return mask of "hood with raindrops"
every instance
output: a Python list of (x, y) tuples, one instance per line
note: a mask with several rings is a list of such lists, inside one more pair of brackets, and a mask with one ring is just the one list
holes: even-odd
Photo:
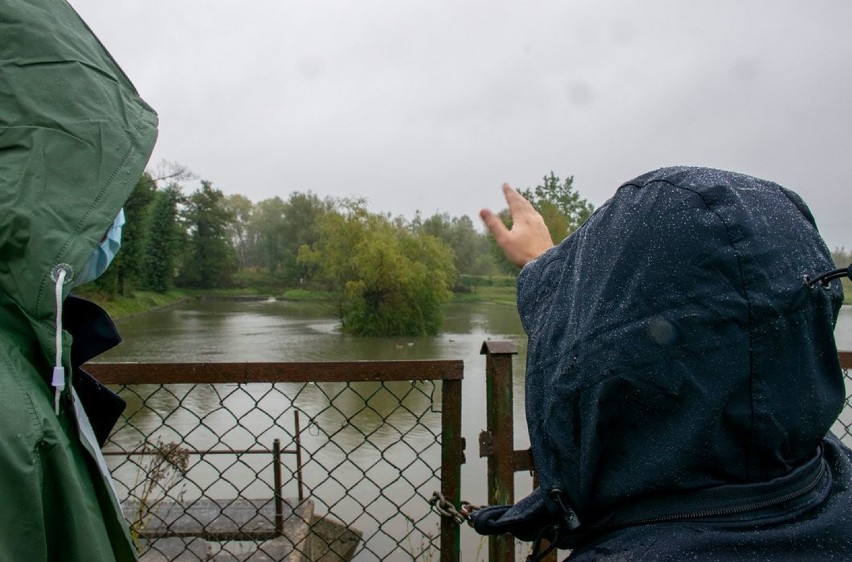
[(840, 281), (811, 288), (803, 281), (835, 267), (806, 204), (793, 192), (774, 183), (736, 173), (703, 168), (677, 167), (653, 171), (626, 183), (577, 232), (523, 268), (518, 284), (518, 307), (529, 338), (526, 393), (528, 427), (542, 491), (561, 489), (582, 521), (595, 521), (630, 501), (729, 484), (764, 482), (785, 474), (811, 458), (844, 404), (844, 386), (832, 332), (843, 297)]

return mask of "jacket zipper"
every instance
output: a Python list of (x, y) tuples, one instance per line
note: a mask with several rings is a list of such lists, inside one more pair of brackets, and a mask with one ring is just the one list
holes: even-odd
[[(673, 522), (685, 520), (715, 517), (739, 514), (775, 506), (788, 502), (803, 496), (815, 489), (825, 473), (825, 465), (821, 462), (817, 475), (801, 489), (787, 493), (782, 496), (739, 506), (704, 510), (679, 514), (665, 515), (638, 520), (634, 520), (619, 524), (611, 525), (615, 527), (625, 527), (664, 522)], [(609, 524), (602, 527), (610, 527)]]

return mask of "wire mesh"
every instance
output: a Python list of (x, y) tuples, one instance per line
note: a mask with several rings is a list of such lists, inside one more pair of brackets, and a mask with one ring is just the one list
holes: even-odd
[[(105, 449), (118, 494), (144, 562), (211, 560), (215, 561), (312, 560), (327, 562), (350, 560), (435, 560), (439, 549), (439, 523), (427, 504), (428, 493), (440, 488), (442, 418), (438, 380), (397, 381), (180, 384), (128, 384), (113, 387), (128, 401), (128, 409)], [(848, 447), (852, 445), (852, 357), (844, 353), (842, 363), (846, 392), (845, 406), (832, 429)], [(280, 455), (274, 455), (278, 439)]]
[(840, 415), (832, 428), (832, 430), (841, 440), (846, 446), (852, 448), (852, 354), (841, 354), (841, 366), (843, 370), (844, 380), (846, 391), (845, 403)]
[(104, 448), (118, 495), (143, 562), (198, 560), (230, 561), (241, 560), (434, 560), (439, 550), (439, 521), (426, 501), (433, 490), (440, 489), (441, 451), (440, 381), (422, 381), (177, 384), (133, 384), (114, 387), (128, 404), (124, 417)]

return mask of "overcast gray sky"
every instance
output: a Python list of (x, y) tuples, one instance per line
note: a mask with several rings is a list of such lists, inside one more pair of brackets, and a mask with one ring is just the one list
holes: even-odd
[(661, 166), (683, 164), (727, 168), (774, 180), (800, 193), (810, 205), (830, 247), (852, 247), (852, 189), (848, 186), (852, 168), (852, 1), (706, 0), (599, 1), (273, 0), (71, 0), (160, 116), (160, 137), (151, 162), (179, 161), (226, 193), (242, 193), (254, 201), (308, 189), (322, 196), (364, 196), (371, 210), (412, 216), (415, 210), (475, 216), (480, 207), (503, 208), (500, 184), (505, 180), (518, 187), (535, 186), (550, 169), (560, 176), (572, 175), (581, 194), (598, 207), (622, 182)]

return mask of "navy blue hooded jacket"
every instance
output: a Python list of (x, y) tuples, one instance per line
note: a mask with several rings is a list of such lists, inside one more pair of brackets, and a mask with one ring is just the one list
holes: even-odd
[(835, 267), (805, 203), (794, 193), (776, 184), (739, 174), (702, 168), (665, 168), (626, 182), (576, 233), (526, 266), (518, 279), (518, 308), (529, 339), (526, 385), (527, 421), (540, 488), (515, 506), (489, 508), (476, 513), (474, 525), (482, 533), (511, 532), (525, 540), (557, 535), (560, 548), (573, 548), (571, 560), (686, 560), (852, 559), (852, 468), (847, 450), (828, 432), (844, 403), (844, 383), (832, 332), (843, 297), (840, 281), (811, 288), (804, 281)]

